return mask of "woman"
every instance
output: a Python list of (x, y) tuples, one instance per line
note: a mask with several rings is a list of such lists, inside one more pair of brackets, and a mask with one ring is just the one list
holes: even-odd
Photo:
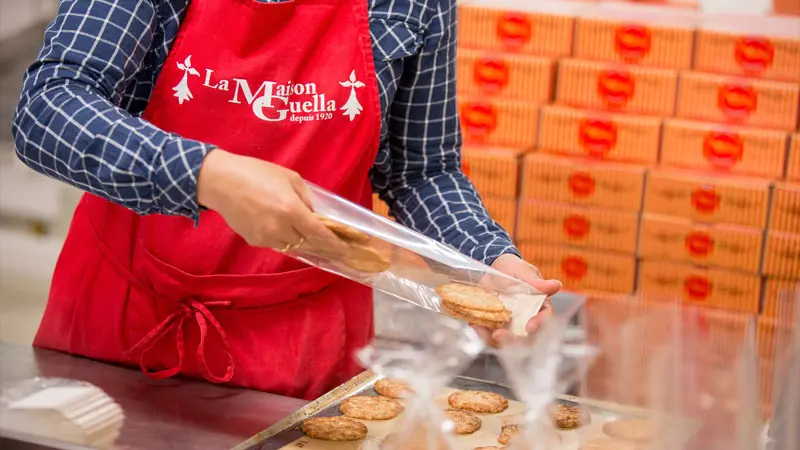
[(308, 399), (318, 396), (359, 371), (349, 354), (372, 338), (371, 290), (302, 264), (281, 254), (306, 243), (346, 252), (348, 248), (311, 215), (303, 178), (367, 207), (375, 188), (399, 221), (552, 294), (560, 288), (558, 281), (546, 281), (519, 257), (506, 233), (488, 216), (471, 184), (460, 170), (460, 134), (455, 99), (455, 0), (306, 0), (261, 2), (250, 0), (63, 0), (38, 59), (28, 71), (13, 126), (18, 155), (31, 168), (88, 191), (77, 208), (53, 278), (49, 302), (34, 345), (121, 364), (136, 364), (155, 378), (180, 374)]

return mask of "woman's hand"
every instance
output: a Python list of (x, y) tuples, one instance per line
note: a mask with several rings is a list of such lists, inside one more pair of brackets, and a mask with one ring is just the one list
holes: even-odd
[(305, 184), (299, 174), (275, 164), (254, 158), (233, 154), (216, 148), (206, 155), (198, 177), (197, 194), (198, 203), (220, 214), (232, 229), (251, 245), (284, 251), (304, 243), (313, 248), (329, 250), (337, 254), (347, 255), (350, 248), (319, 221), (312, 213), (312, 207)]
[[(526, 325), (526, 330), (529, 334), (535, 332), (543, 322), (550, 318), (553, 314), (552, 304), (549, 297), (559, 292), (562, 286), (562, 282), (555, 280), (545, 280), (537, 268), (514, 255), (510, 254), (505, 254), (496, 259), (492, 266), (495, 269), (512, 277), (520, 280), (528, 284), (543, 294), (548, 296), (538, 314), (529, 321)], [(499, 343), (506, 342), (513, 337), (510, 331), (504, 329), (495, 330), (490, 334), (491, 339)], [(480, 332), (485, 336), (489, 335), (486, 331)]]

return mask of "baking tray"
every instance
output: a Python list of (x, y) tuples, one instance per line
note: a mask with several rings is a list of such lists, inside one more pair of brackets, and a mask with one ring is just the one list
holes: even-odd
[[(233, 450), (283, 450), (289, 448), (311, 447), (300, 429), (302, 422), (310, 417), (333, 416), (341, 415), (337, 406), (346, 398), (355, 395), (375, 395), (373, 388), (374, 383), (384, 377), (368, 371), (359, 375), (309, 404), (234, 448)], [(576, 430), (560, 432), (564, 441), (563, 449), (577, 449), (580, 443), (592, 436), (602, 434), (602, 423), (626, 417), (646, 417), (646, 411), (640, 408), (622, 406), (617, 404), (569, 396), (558, 396), (557, 401), (564, 403), (583, 406), (592, 416), (591, 424)], [(461, 376), (453, 379), (449, 387), (456, 390), (477, 390), (495, 392), (508, 398), (512, 404), (510, 410), (514, 408), (515, 397), (510, 387), (487, 381)], [(325, 442), (324, 445), (313, 446), (333, 449), (368, 448), (373, 446), (356, 443), (341, 443)], [(696, 432), (697, 424), (683, 424), (690, 427), (680, 427), (686, 431), (684, 441)], [(369, 426), (373, 424), (385, 427), (385, 421), (363, 421)], [(470, 441), (469, 448), (479, 446)], [(488, 441), (478, 445), (489, 445)], [(459, 437), (459, 439), (469, 439), (469, 437)], [(508, 414), (492, 415), (496, 417)], [(495, 436), (499, 436), (499, 427), (497, 432)], [(488, 421), (484, 417), (484, 425)]]

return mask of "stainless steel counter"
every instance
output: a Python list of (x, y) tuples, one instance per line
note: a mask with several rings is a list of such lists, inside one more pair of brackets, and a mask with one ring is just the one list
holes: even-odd
[(306, 401), (259, 392), (218, 386), (203, 382), (179, 379), (151, 380), (136, 370), (105, 364), (54, 352), (14, 344), (0, 343), (0, 384), (36, 377), (59, 377), (85, 381), (100, 387), (121, 405), (126, 415), (123, 431), (118, 444), (121, 449), (172, 450), (227, 450), (276, 422), (305, 405)]

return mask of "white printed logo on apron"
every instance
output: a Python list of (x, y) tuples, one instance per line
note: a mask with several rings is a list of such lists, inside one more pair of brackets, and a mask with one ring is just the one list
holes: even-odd
[[(280, 82), (263, 80), (254, 92), (248, 80), (239, 78), (223, 79), (216, 79), (213, 70), (206, 67), (202, 87), (224, 92), (232, 92), (228, 103), (248, 105), (255, 117), (263, 121), (274, 122), (287, 120), (299, 123), (322, 120), (331, 120), (338, 111), (351, 121), (361, 114), (363, 107), (358, 100), (357, 89), (365, 87), (365, 84), (357, 79), (355, 70), (351, 71), (348, 80), (338, 82), (343, 87), (349, 89), (349, 96), (344, 105), (339, 108), (335, 99), (326, 98), (326, 92), (318, 92), (317, 84), (313, 82), (303, 83), (290, 81)], [(191, 76), (201, 76), (197, 69), (191, 66), (191, 54), (181, 63), (176, 64), (183, 73), (182, 78), (176, 86), (172, 88), (180, 106), (194, 98), (189, 86)]]

